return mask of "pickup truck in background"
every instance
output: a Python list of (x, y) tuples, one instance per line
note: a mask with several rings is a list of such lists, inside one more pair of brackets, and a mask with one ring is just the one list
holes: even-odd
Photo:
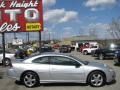
[(83, 49), (82, 52), (84, 55), (91, 54), (91, 53), (93, 50), (97, 50), (99, 47), (100, 46), (97, 45), (93, 46), (86, 48)]

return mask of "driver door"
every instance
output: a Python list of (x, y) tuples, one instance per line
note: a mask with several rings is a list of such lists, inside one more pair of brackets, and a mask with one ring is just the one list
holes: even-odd
[(76, 61), (71, 59), (72, 58), (57, 56), (53, 56), (55, 57), (51, 57), (50, 60), (50, 73), (52, 80), (64, 82), (68, 82), (81, 81), (84, 79), (84, 70), (83, 66), (79, 65), (81, 64)]

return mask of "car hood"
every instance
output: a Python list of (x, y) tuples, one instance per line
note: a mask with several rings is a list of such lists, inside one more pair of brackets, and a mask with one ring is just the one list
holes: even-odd
[(95, 62), (88, 62), (87, 66), (88, 65), (89, 66), (100, 67), (101, 68), (106, 67), (106, 64)]

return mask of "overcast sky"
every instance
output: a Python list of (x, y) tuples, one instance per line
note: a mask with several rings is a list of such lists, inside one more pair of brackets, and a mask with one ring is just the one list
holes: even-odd
[[(73, 36), (78, 35), (88, 35), (90, 30), (92, 30), (94, 29), (99, 38), (109, 38), (110, 36), (107, 30), (108, 26), (108, 24), (113, 20), (111, 19), (116, 18), (120, 16), (120, 0), (43, 0), (44, 12), (44, 32), (42, 32), (42, 39), (48, 39), (50, 34), (51, 39), (56, 38), (60, 38)], [(38, 34), (36, 33), (31, 33), (30, 36), (31, 39), (37, 40), (38, 36)], [(19, 33), (21, 34), (17, 34), (18, 38), (26, 39), (25, 38), (26, 33)], [(6, 37), (8, 42), (13, 38), (13, 34), (7, 34)]]

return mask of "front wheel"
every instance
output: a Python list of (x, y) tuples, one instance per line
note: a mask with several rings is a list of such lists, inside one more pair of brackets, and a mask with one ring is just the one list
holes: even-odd
[(30, 88), (36, 86), (39, 82), (39, 78), (36, 73), (32, 72), (26, 72), (23, 76), (23, 80), (22, 80), (25, 86)]
[(95, 87), (99, 87), (104, 85), (106, 81), (105, 79), (105, 75), (102, 73), (98, 71), (94, 71), (96, 72), (93, 72), (89, 75), (88, 82), (91, 86)]

